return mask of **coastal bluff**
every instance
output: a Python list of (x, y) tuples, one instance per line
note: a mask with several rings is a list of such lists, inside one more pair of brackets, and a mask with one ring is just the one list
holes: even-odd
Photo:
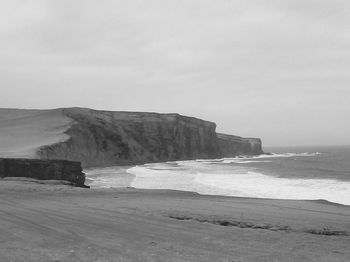
[(87, 187), (84, 185), (85, 181), (85, 175), (82, 171), (81, 163), (63, 160), (50, 160), (10, 158), (0, 158), (0, 178), (11, 177), (21, 177), (32, 178), (40, 180), (62, 180), (70, 182), (72, 185), (80, 187)]
[(240, 155), (263, 154), (262, 145), (261, 139), (257, 138), (245, 138), (237, 136), (231, 135), (222, 134), (218, 133), (217, 135), (218, 139), (218, 144), (222, 155), (226, 157), (234, 157)]
[(61, 159), (81, 162), (83, 167), (142, 164), (152, 162), (230, 157), (242, 154), (247, 155), (257, 155), (263, 153), (260, 139), (243, 138), (216, 133), (216, 124), (212, 122), (177, 114), (165, 114), (155, 113), (94, 110), (86, 108), (60, 108), (62, 109), (42, 110), (0, 109), (0, 157), (51, 159)]

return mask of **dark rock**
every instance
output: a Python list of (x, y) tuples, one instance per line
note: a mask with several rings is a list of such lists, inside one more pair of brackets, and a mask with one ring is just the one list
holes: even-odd
[(139, 164), (151, 162), (157, 162), (177, 160), (204, 159), (236, 156), (242, 154), (256, 155), (262, 153), (260, 139), (246, 139), (238, 137), (219, 134), (215, 132), (216, 124), (208, 121), (176, 114), (163, 114), (153, 113), (100, 111), (81, 108), (67, 108), (62, 111), (64, 115), (74, 120), (74, 123), (65, 133), (71, 137), (67, 141), (41, 147), (37, 153), (40, 159), (64, 159), (82, 162), (83, 167)]
[(85, 179), (85, 175), (82, 171), (82, 168), (80, 162), (75, 162), (63, 160), (49, 160), (27, 159), (0, 158), (0, 178), (9, 177), (25, 177), (37, 179), (42, 180), (62, 180), (69, 181), (72, 185), (80, 187), (89, 187), (84, 185)]
[(322, 228), (324, 229), (310, 229), (305, 231), (308, 233), (317, 235), (334, 236), (348, 236), (349, 234), (348, 232), (344, 231), (337, 230), (333, 230), (326, 228)]
[(218, 144), (220, 152), (223, 157), (235, 157), (239, 155), (257, 155), (262, 154), (264, 153), (262, 149), (262, 143), (260, 139), (258, 138), (244, 138), (237, 136), (222, 134), (217, 134), (218, 140)]

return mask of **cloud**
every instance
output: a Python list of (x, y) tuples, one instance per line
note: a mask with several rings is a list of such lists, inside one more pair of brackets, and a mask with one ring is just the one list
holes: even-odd
[[(349, 131), (350, 127), (342, 119), (332, 117), (340, 113), (350, 113), (349, 106), (344, 98), (350, 97), (349, 85), (350, 49), (349, 17), (350, 5), (347, 1), (306, 0), (302, 1), (254, 0), (220, 0), (214, 2), (210, 0), (160, 0), (140, 1), (45, 0), (29, 1), (12, 0), (0, 2), (0, 93), (5, 107), (39, 107), (82, 106), (117, 110), (174, 111), (215, 121), (222, 131), (252, 136), (262, 136), (269, 144), (282, 144), (285, 138), (276, 131), (292, 117), (295, 128), (289, 124), (290, 134), (302, 127), (308, 131), (298, 143), (308, 143), (314, 134), (328, 143), (341, 143), (347, 139), (341, 131), (338, 136), (329, 137), (329, 129), (325, 120), (309, 121), (318, 115), (316, 109), (326, 105), (327, 110), (322, 111), (323, 117), (337, 129)], [(285, 143), (294, 141), (292, 135)]]

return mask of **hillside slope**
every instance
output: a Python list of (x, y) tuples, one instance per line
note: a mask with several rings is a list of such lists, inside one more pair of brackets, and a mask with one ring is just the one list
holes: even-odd
[(215, 131), (216, 127), (215, 123), (191, 117), (182, 116), (178, 114), (162, 114), (156, 113), (100, 111), (83, 108), (64, 108), (66, 109), (42, 110), (29, 110), (7, 109), (0, 110), (0, 157), (28, 157), (44, 159), (64, 159), (82, 162), (83, 167), (138, 164), (142, 163), (203, 158), (210, 158), (231, 157), (240, 154), (262, 154), (260, 139), (232, 139), (238, 137), (225, 135), (217, 135)]

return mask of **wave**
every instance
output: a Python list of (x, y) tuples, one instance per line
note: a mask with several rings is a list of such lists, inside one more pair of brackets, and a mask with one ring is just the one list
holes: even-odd
[(89, 186), (93, 188), (111, 188), (126, 187), (130, 186), (131, 181), (134, 179), (134, 176), (126, 171), (129, 168), (125, 167), (118, 167), (114, 166), (116, 167), (95, 168), (84, 170), (86, 177), (89, 182)]
[(221, 163), (227, 164), (232, 163), (240, 164), (255, 163), (269, 163), (273, 161), (267, 160), (247, 160), (243, 161), (239, 159), (233, 159), (235, 160), (228, 159), (224, 159)]
[(159, 170), (150, 169), (143, 166), (137, 166), (127, 170), (127, 172), (135, 176), (134, 180), (131, 182), (130, 186), (137, 188), (148, 189), (166, 189), (186, 191), (195, 192), (202, 194), (219, 195), (223, 193), (229, 193), (224, 190), (218, 192), (217, 188), (213, 187), (209, 185), (202, 184), (195, 181), (197, 174), (192, 167), (185, 170), (181, 168), (177, 171), (173, 170), (157, 169)]
[(262, 198), (285, 199), (299, 199), (310, 200), (323, 199), (342, 204), (350, 205), (350, 182), (331, 179), (313, 179), (291, 178), (284, 178), (266, 175), (244, 167), (236, 167), (221, 165), (221, 167), (209, 165), (205, 162), (189, 161), (181, 161), (177, 168), (167, 169), (162, 166), (162, 168), (156, 169), (157, 164), (152, 164), (152, 166), (137, 166), (127, 170), (127, 172), (134, 175), (135, 179), (131, 182), (131, 186), (138, 188), (153, 189), (170, 189), (196, 192), (202, 194), (247, 197)]
[[(203, 163), (211, 164), (220, 163), (228, 164), (233, 163), (239, 164), (254, 163), (263, 163), (272, 162), (272, 160), (265, 160), (263, 159), (275, 158), (279, 158), (300, 157), (311, 157), (321, 155), (321, 153), (319, 152), (303, 152), (301, 153), (279, 153), (263, 154), (255, 156), (239, 156), (232, 158), (210, 159), (199, 159), (195, 160), (196, 162)], [(180, 163), (187, 162), (185, 161), (181, 161)]]
[(294, 199), (305, 199), (309, 200), (324, 199), (333, 202), (350, 205), (350, 182), (334, 180), (332, 179), (311, 179), (283, 178), (265, 175), (260, 173), (248, 171), (247, 173), (237, 174), (211, 174), (201, 173), (196, 176), (195, 182), (212, 186), (218, 189), (218, 193), (221, 189), (226, 192), (231, 191), (228, 195), (237, 196), (261, 198)]
[[(153, 163), (131, 167), (120, 168), (116, 167), (97, 169), (87, 171), (87, 178), (93, 181), (91, 185), (94, 187), (122, 187), (131, 186), (136, 188), (151, 189), (170, 189), (196, 192), (200, 194), (219, 195), (262, 198), (285, 199), (298, 199), (311, 200), (322, 199), (341, 204), (350, 205), (350, 181), (338, 180), (329, 177), (320, 178), (313, 176), (307, 178), (288, 176), (282, 173), (283, 177), (273, 176), (266, 173), (259, 168), (244, 164), (251, 163), (265, 163), (278, 161), (271, 158), (276, 157), (316, 156), (320, 154), (319, 152), (311, 153), (306, 152), (297, 154), (293, 153), (264, 155), (258, 156), (215, 159), (208, 160), (206, 159), (157, 163)], [(314, 166), (310, 171), (311, 173), (318, 167)]]
[(323, 154), (320, 152), (302, 152), (300, 153), (278, 153), (264, 154), (256, 156), (253, 157), (258, 158), (272, 158), (285, 157), (289, 157), (308, 156), (317, 156)]

